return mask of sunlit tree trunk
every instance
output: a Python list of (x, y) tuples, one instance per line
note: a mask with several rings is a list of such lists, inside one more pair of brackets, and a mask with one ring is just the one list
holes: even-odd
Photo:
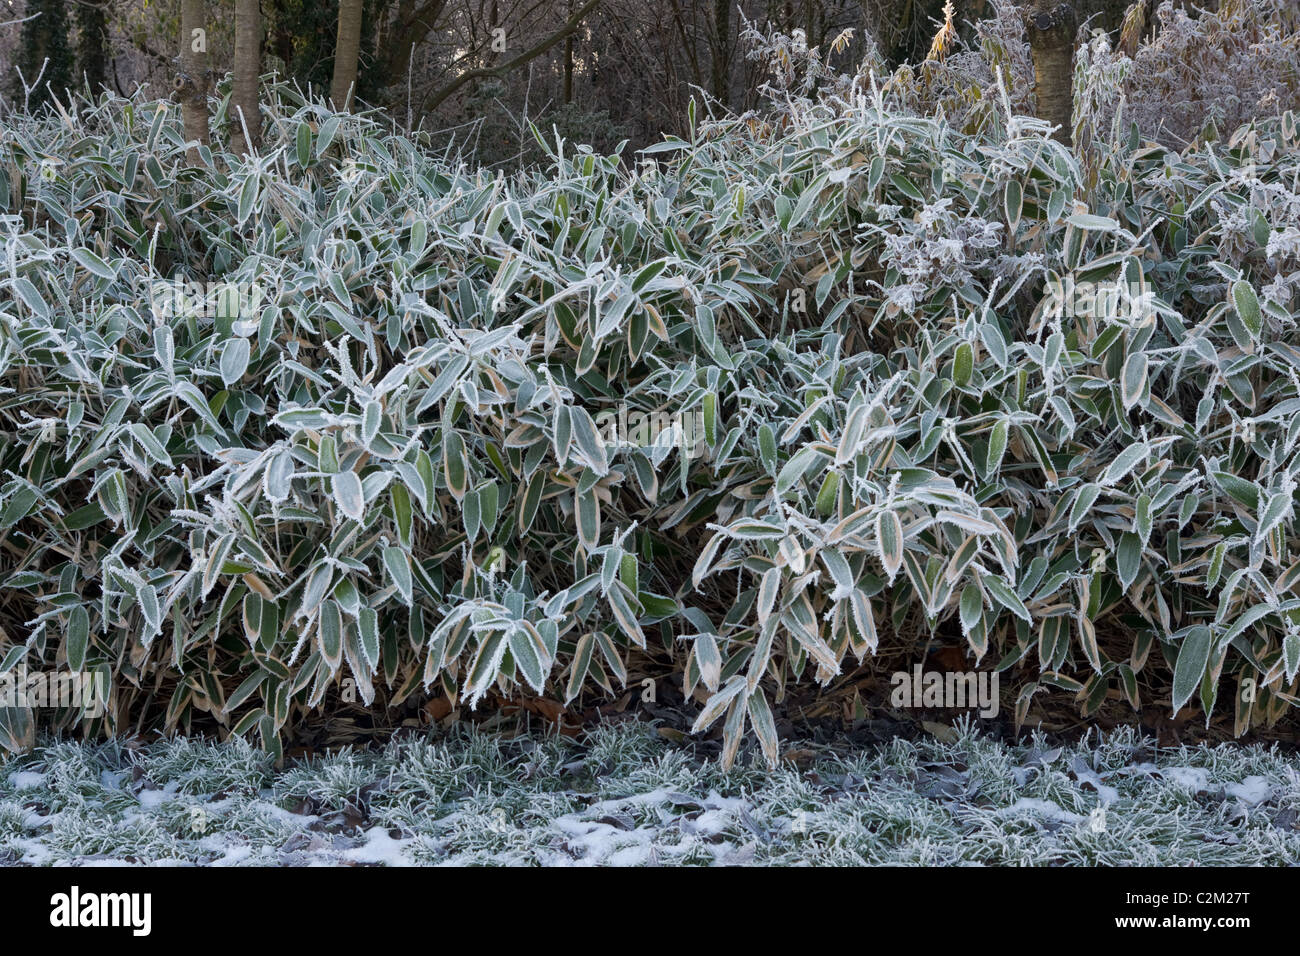
[(1038, 116), (1058, 127), (1054, 137), (1068, 144), (1071, 140), (1073, 101), (1073, 58), (1077, 21), (1072, 4), (1058, 0), (1034, 0), (1026, 18), (1034, 72), (1034, 89)]
[[(235, 11), (236, 18), (232, 100), (232, 141), (237, 152), (246, 153), (259, 144), (261, 136), (261, 123), (258, 93), (258, 85), (261, 68), (262, 27), (259, 0), (236, 0)], [(248, 143), (244, 142), (244, 130), (247, 129)]]
[(335, 109), (349, 110), (354, 97), (357, 78), (363, 8), (362, 0), (340, 0), (333, 76), (331, 86), (330, 97)]
[[(207, 97), (209, 78), (205, 13), (203, 0), (182, 0), (180, 57), (181, 71), (176, 77), (174, 97), (181, 103), (186, 140), (206, 147), (210, 143)], [(188, 158), (197, 165), (201, 160), (197, 145), (191, 145)]]

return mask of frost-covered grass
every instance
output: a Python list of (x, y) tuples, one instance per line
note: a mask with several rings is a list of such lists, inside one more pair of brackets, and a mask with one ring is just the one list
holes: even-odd
[(581, 740), (493, 736), (464, 730), (439, 739), (406, 739), (383, 748), (302, 759), (276, 771), (267, 756), (238, 741), (166, 740), (142, 746), (50, 742), (28, 755), (0, 758), (0, 862), (45, 865), (70, 863), (239, 864), (781, 864), (986, 864), (990, 865), (1191, 864), (1290, 864), (1300, 862), (1300, 759), (1275, 747), (1224, 745), (1159, 749), (1128, 729), (1058, 749), (1040, 737), (1012, 746), (960, 728), (955, 742), (896, 740), (870, 751), (845, 754), (827, 750), (805, 765), (769, 772), (750, 759), (730, 771), (658, 736), (652, 726), (630, 722), (597, 728)]

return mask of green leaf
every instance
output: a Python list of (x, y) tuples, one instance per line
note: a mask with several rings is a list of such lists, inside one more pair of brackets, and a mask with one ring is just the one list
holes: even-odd
[(1253, 511), (1258, 508), (1261, 490), (1257, 484), (1227, 472), (1216, 471), (1212, 473), (1215, 480), (1229, 496)]
[(321, 157), (327, 150), (333, 141), (343, 118), (338, 115), (332, 115), (321, 123), (316, 144), (316, 156)]
[(111, 266), (95, 253), (88, 249), (75, 247), (72, 251), (72, 256), (80, 266), (97, 277), (111, 281), (117, 279), (117, 273)]
[(376, 668), (380, 659), (380, 645), (378, 625), (378, 614), (372, 607), (362, 606), (358, 614), (358, 628), (362, 652), (366, 661), (372, 669)]
[(1007, 345), (997, 324), (991, 321), (982, 322), (978, 329), (981, 341), (995, 362), (1001, 367), (1006, 367), (1008, 360)]
[(604, 443), (592, 418), (586, 410), (577, 406), (569, 408), (573, 431), (573, 442), (589, 467), (601, 478), (610, 472)]
[(1028, 610), (1006, 581), (998, 575), (988, 574), (982, 578), (983, 583), (988, 589), (993, 599), (1018, 617), (1027, 622), (1031, 622), (1032, 618)]
[(494, 632), (485, 638), (477, 648), (469, 670), (466, 690), (471, 706), (475, 705), (488, 688), (496, 681), (507, 646), (504, 633)]
[(901, 520), (895, 511), (888, 510), (880, 513), (876, 518), (875, 531), (878, 554), (888, 578), (892, 582), (902, 564), (904, 551), (903, 530)]
[(567, 463), (572, 439), (572, 414), (569, 406), (558, 404), (555, 409), (552, 423), (556, 458), (558, 464), (562, 466)]
[(566, 686), (566, 694), (565, 699), (566, 705), (578, 696), (583, 682), (586, 678), (595, 646), (595, 633), (588, 633), (580, 638), (577, 642), (570, 671), (570, 676)]
[(371, 446), (379, 432), (382, 418), (382, 408), (379, 402), (370, 401), (365, 404), (363, 409), (361, 435), (362, 442), (367, 448)]
[(962, 342), (957, 347), (954, 355), (953, 372), (953, 379), (955, 384), (960, 387), (968, 385), (973, 377), (974, 359), (973, 346), (968, 342)]
[(1285, 490), (1281, 490), (1272, 494), (1260, 515), (1254, 538), (1256, 544), (1261, 543), (1273, 529), (1280, 525), (1291, 517), (1293, 509), (1293, 498), (1291, 493)]
[(85, 665), (88, 646), (89, 630), (89, 617), (84, 605), (77, 604), (69, 613), (66, 635), (68, 667), (74, 672), (81, 672)]
[(1138, 537), (1142, 548), (1145, 548), (1150, 538), (1153, 527), (1154, 517), (1152, 513), (1153, 502), (1150, 495), (1143, 493), (1138, 496), (1136, 504), (1134, 520), (1134, 530)]
[(594, 489), (575, 494), (575, 506), (579, 539), (588, 551), (593, 549), (598, 545), (600, 534), (600, 506)]
[(390, 579), (398, 591), (405, 605), (409, 607), (413, 604), (413, 589), (410, 562), (408, 555), (402, 548), (390, 546), (385, 548), (383, 554), (384, 564)]
[(444, 475), (448, 489), (457, 500), (464, 498), (468, 485), (468, 461), (464, 439), (457, 430), (449, 429), (444, 432), (442, 447), (444, 470)]
[(1240, 279), (1233, 284), (1231, 288), (1232, 302), (1237, 315), (1250, 334), (1253, 340), (1258, 341), (1262, 332), (1263, 326), (1261, 307), (1252, 285), (1244, 279)]
[(1068, 533), (1073, 534), (1077, 527), (1088, 514), (1099, 496), (1102, 489), (1098, 484), (1090, 483), (1080, 489), (1070, 512), (1068, 528)]
[(137, 589), (137, 600), (146, 625), (146, 634), (151, 636), (161, 632), (162, 614), (156, 589), (153, 585), (145, 584)]
[(722, 533), (715, 533), (698, 555), (692, 571), (692, 587), (698, 589), (701, 582), (710, 572), (712, 563), (719, 549), (726, 539)]
[(471, 543), (476, 540), (482, 528), (481, 515), (481, 504), (480, 497), (477, 491), (470, 491), (461, 501), (463, 524), (467, 538)]
[(818, 454), (812, 447), (804, 447), (792, 456), (781, 469), (776, 479), (775, 488), (778, 495), (783, 495), (790, 491), (812, 465)]
[(769, 474), (775, 473), (777, 456), (777, 445), (774, 431), (769, 424), (765, 423), (758, 429), (759, 455), (765, 469)]
[(1177, 713), (1196, 691), (1200, 684), (1208, 662), (1212, 641), (1212, 633), (1208, 627), (1201, 625), (1191, 627), (1179, 643), (1174, 671), (1172, 695), (1173, 713)]
[(304, 121), (299, 123), (296, 133), (296, 153), (299, 166), (306, 168), (311, 158), (313, 134), (310, 125)]
[(659, 259), (641, 268), (633, 279), (631, 286), (632, 292), (640, 292), (667, 267), (669, 259)]
[(499, 500), (499, 487), (495, 481), (488, 481), (478, 486), (477, 490), (482, 524), (486, 532), (490, 535), (495, 528), (498, 516)]
[(1004, 193), (1004, 210), (1009, 232), (1014, 234), (1021, 216), (1023, 198), (1021, 185), (1018, 180), (1012, 179), (1007, 182)]
[(755, 733), (769, 768), (774, 770), (779, 764), (779, 742), (773, 716), (763, 691), (759, 688), (749, 695), (747, 703), (750, 725)]
[(334, 569), (327, 561), (318, 561), (308, 572), (299, 613), (308, 617), (313, 615), (325, 597), (333, 580)]
[(1098, 483), (1103, 487), (1109, 487), (1114, 485), (1125, 477), (1141, 462), (1145, 459), (1148, 453), (1148, 448), (1145, 442), (1138, 442), (1127, 447), (1117, 455), (1106, 469)]
[(716, 692), (720, 684), (723, 661), (714, 637), (709, 634), (701, 634), (696, 636), (694, 643), (695, 660), (700, 672), (700, 679), (709, 691)]
[(539, 694), (543, 692), (546, 674), (545, 663), (546, 650), (540, 636), (530, 625), (515, 627), (510, 633), (509, 644), (511, 655), (519, 671), (532, 689)]
[(245, 178), (239, 193), (237, 211), (237, 223), (242, 226), (248, 219), (256, 206), (259, 188), (258, 176), (254, 173), (250, 173)]
[(978, 587), (973, 584), (966, 584), (961, 594), (959, 604), (959, 616), (963, 634), (968, 635), (979, 622), (982, 616), (984, 608), (982, 595)]
[(918, 202), (924, 202), (924, 195), (914, 183), (902, 175), (896, 174), (890, 174), (890, 180), (894, 186), (902, 192), (908, 197)]
[(1148, 363), (1147, 355), (1143, 352), (1135, 352), (1129, 356), (1122, 371), (1121, 380), (1121, 393), (1123, 406), (1126, 411), (1130, 409), (1142, 399), (1146, 386)]
[(646, 637), (637, 618), (641, 611), (640, 607), (633, 607), (632, 602), (637, 599), (622, 581), (616, 581), (608, 594), (608, 602), (610, 602), (610, 610), (621, 631), (640, 648), (645, 648)]
[(341, 664), (342, 656), (342, 619), (338, 604), (327, 598), (321, 607), (317, 633), (321, 655), (330, 667), (331, 671), (336, 671)]
[(1067, 224), (1086, 231), (1113, 232), (1119, 230), (1119, 223), (1112, 218), (1088, 214), (1073, 214), (1065, 220)]
[(1009, 436), (1009, 421), (1001, 418), (992, 428), (985, 463), (985, 477), (991, 477), (998, 472), (1007, 447)]
[(222, 347), (219, 364), (222, 381), (228, 387), (238, 383), (243, 377), (247, 370), (250, 358), (250, 346), (248, 340), (244, 338), (232, 338), (224, 343)]
[(1066, 187), (1060, 187), (1053, 191), (1049, 197), (1047, 210), (1048, 220), (1051, 224), (1059, 221), (1068, 197)]
[(1123, 590), (1127, 591), (1134, 580), (1140, 568), (1143, 546), (1142, 540), (1136, 533), (1126, 532), (1121, 537), (1117, 548), (1116, 561), (1118, 576)]
[[(39, 499), (38, 493), (30, 487), (22, 487), (15, 493), (9, 499), (0, 510), (0, 530), (12, 527), (32, 512), (33, 507)], [(118, 506), (112, 513), (119, 516), (124, 513), (126, 502), (117, 502)]]
[(277, 503), (286, 501), (289, 497), (292, 489), (292, 479), (295, 471), (293, 455), (288, 451), (284, 450), (272, 456), (268, 463), (263, 482), (264, 492), (269, 500)]
[(361, 480), (354, 471), (344, 470), (332, 476), (333, 498), (340, 511), (344, 516), (360, 523), (365, 518), (365, 504)]
[(815, 507), (818, 514), (823, 517), (829, 517), (834, 509), (840, 485), (840, 477), (835, 471), (828, 471), (825, 476), (816, 498)]
[(706, 729), (720, 718), (729, 705), (746, 686), (746, 681), (732, 679), (721, 690), (711, 696), (705, 704), (692, 727), (691, 733), (697, 734)]

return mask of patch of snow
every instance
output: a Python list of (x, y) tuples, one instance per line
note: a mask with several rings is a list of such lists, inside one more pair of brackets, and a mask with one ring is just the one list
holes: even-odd
[(410, 865), (406, 855), (406, 848), (414, 841), (410, 839), (394, 839), (383, 826), (375, 826), (364, 832), (366, 841), (363, 845), (346, 850), (341, 854), (341, 858), (358, 862), (375, 863), (391, 866), (401, 866)]
[(651, 854), (651, 846), (639, 844), (623, 847), (607, 856), (602, 862), (608, 865), (624, 867), (641, 865), (645, 863)]
[[(725, 798), (712, 789), (706, 798), (690, 797), (691, 812), (683, 812), (683, 794), (666, 788), (660, 788), (645, 793), (600, 801), (581, 811), (560, 816), (551, 821), (551, 827), (563, 835), (566, 852), (555, 853), (549, 861), (552, 865), (598, 865), (633, 866), (656, 862), (663, 857), (679, 857), (703, 850), (717, 862), (734, 855), (738, 849), (728, 841), (714, 842), (706, 838), (715, 838), (750, 805), (744, 798)], [(660, 823), (631, 829), (606, 822), (604, 818), (617, 817), (630, 806), (654, 808), (658, 813)], [(673, 821), (684, 838), (678, 843), (663, 843), (661, 838), (672, 832)], [(630, 821), (625, 813), (621, 818)]]
[(665, 804), (669, 802), (669, 794), (674, 792), (664, 788), (659, 789), (640, 794), (635, 794), (620, 798), (602, 800), (591, 805), (587, 811), (597, 816), (614, 814), (620, 810), (633, 806), (643, 806)]
[(997, 810), (997, 815), (1001, 817), (1008, 817), (1027, 812), (1036, 814), (1049, 821), (1062, 824), (1067, 823), (1081, 823), (1086, 822), (1088, 818), (1064, 809), (1052, 801), (1036, 798), (1021, 797), (1013, 805)]
[(27, 812), (23, 819), (22, 825), (26, 829), (32, 830), (37, 829), (48, 823), (54, 823), (58, 818), (58, 814), (49, 814), (43, 815), (33, 810)]
[(696, 819), (682, 822), (682, 829), (686, 832), (702, 836), (713, 836), (722, 832), (731, 819), (731, 815), (725, 811), (719, 810), (707, 810), (699, 815)]
[(95, 857), (85, 857), (76, 859), (76, 866), (79, 868), (120, 868), (138, 865), (123, 859), (104, 856), (97, 856)]
[(567, 836), (566, 844), (572, 856), (559, 855), (554, 862), (572, 865), (575, 861), (580, 865), (633, 865), (646, 862), (658, 831), (644, 827), (627, 831), (606, 823), (579, 819), (574, 813), (555, 818), (552, 825)]
[(1209, 773), (1203, 768), (1181, 767), (1167, 767), (1157, 771), (1166, 781), (1198, 793), (1208, 790), (1210, 782)]
[(140, 792), (137, 797), (142, 807), (148, 809), (155, 809), (174, 799), (178, 785), (175, 780), (166, 784), (163, 789), (147, 789)]
[(206, 864), (212, 866), (236, 866), (246, 861), (255, 854), (254, 847), (241, 842), (237, 843), (228, 835), (218, 832), (204, 837), (194, 845), (200, 853), (222, 854)]
[(249, 809), (277, 822), (297, 824), (304, 828), (307, 824), (320, 819), (320, 815), (296, 813), (275, 803), (264, 800), (259, 800), (248, 804)]
[(704, 800), (704, 806), (709, 809), (727, 810), (737, 812), (748, 807), (747, 801), (742, 798), (728, 798), (722, 797), (714, 790), (710, 790), (708, 797)]
[(253, 847), (245, 845), (227, 846), (224, 855), (208, 864), (212, 866), (235, 866), (249, 859), (253, 854)]
[(47, 865), (53, 862), (53, 852), (38, 838), (20, 838), (10, 842), (11, 847), (22, 852), (20, 862), (35, 866)]
[(8, 782), (14, 790), (32, 789), (43, 785), (46, 779), (45, 774), (28, 771), (18, 771), (9, 775)]
[(1225, 785), (1225, 792), (1249, 806), (1257, 806), (1272, 797), (1273, 787), (1265, 777), (1257, 775), (1247, 776), (1241, 783), (1232, 783)]

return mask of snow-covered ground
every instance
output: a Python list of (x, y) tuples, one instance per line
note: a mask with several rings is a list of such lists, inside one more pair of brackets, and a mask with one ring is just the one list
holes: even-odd
[(844, 756), (829, 751), (771, 774), (755, 763), (724, 773), (686, 746), (668, 743), (649, 726), (632, 722), (600, 728), (581, 741), (493, 736), (464, 731), (436, 740), (408, 739), (373, 752), (355, 751), (299, 761), (277, 772), (265, 757), (238, 740), (219, 744), (184, 738), (138, 746), (52, 742), (23, 757), (0, 756), (0, 864), (299, 865), (443, 864), (616, 865), (745, 864), (1300, 864), (1300, 759), (1275, 748), (1230, 745), (1160, 749), (1127, 730), (1059, 749), (1041, 740), (1009, 746), (960, 729), (956, 742), (895, 740), (877, 750)]

